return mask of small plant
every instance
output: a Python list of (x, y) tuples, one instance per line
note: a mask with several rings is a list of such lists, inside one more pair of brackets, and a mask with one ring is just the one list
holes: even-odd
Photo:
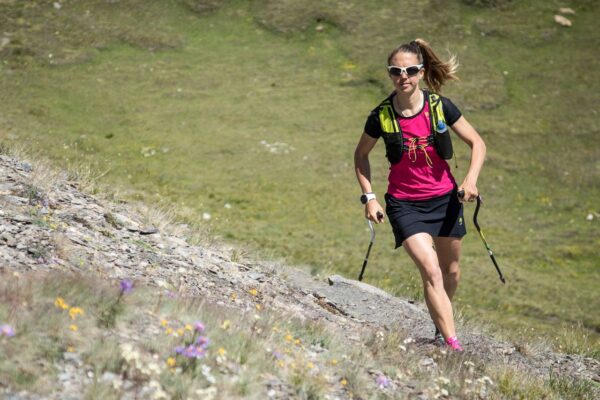
[[(197, 365), (197, 360), (205, 357), (207, 353), (207, 350), (210, 344), (209, 338), (203, 335), (205, 328), (204, 324), (198, 321), (193, 326), (190, 330), (190, 325), (186, 325), (185, 331), (192, 331), (192, 336), (185, 340), (183, 344), (176, 347), (174, 352), (186, 361), (182, 363), (183, 370), (195, 370)], [(170, 358), (168, 362), (169, 363), (174, 365), (176, 361)]]
[(551, 373), (549, 383), (551, 388), (566, 398), (581, 399), (593, 398), (593, 383), (580, 380), (562, 378)]
[(120, 281), (120, 291), (118, 297), (109, 306), (102, 310), (98, 318), (98, 326), (105, 328), (112, 328), (115, 326), (118, 315), (122, 314), (123, 310), (123, 305), (121, 302), (123, 296), (131, 292), (134, 286), (132, 280), (125, 279)]

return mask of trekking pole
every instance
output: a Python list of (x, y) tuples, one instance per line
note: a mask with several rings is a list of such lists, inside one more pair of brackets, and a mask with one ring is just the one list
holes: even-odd
[[(503, 284), (507, 283), (506, 282), (500, 269), (495, 258), (492, 250), (488, 244), (478, 223), (477, 218), (481, 204), (483, 201), (479, 194), (477, 197), (477, 203), (473, 218), (473, 222), (476, 228), (483, 243), (486, 248), (491, 259), (498, 273), (500, 279)], [(464, 190), (458, 192), (458, 198), (464, 198)]]
[[(362, 267), (361, 271), (358, 278), (359, 281), (363, 281), (362, 280), (366, 266), (368, 262), (368, 258), (375, 238), (375, 231), (371, 220), (367, 219), (367, 221), (371, 234), (370, 242), (368, 248)], [(379, 213), (378, 211), (377, 216), (378, 220), (383, 218), (383, 214)]]

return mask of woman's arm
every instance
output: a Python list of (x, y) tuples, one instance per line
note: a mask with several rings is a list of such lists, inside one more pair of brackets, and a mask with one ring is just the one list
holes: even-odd
[(450, 127), (471, 149), (471, 159), (469, 168), (465, 177), (462, 183), (459, 187), (459, 190), (465, 190), (464, 200), (469, 201), (474, 201), (478, 194), (478, 190), (476, 186), (478, 177), (484, 162), (486, 151), (486, 147), (482, 138), (468, 121), (462, 116)]
[[(354, 155), (355, 172), (363, 193), (367, 193), (372, 192), (370, 165), (368, 156), (370, 152), (377, 143), (377, 139), (374, 138), (365, 133), (363, 133), (357, 146)], [(383, 210), (376, 198), (367, 202), (365, 206), (365, 217), (376, 223), (383, 222), (383, 219), (378, 219), (377, 214), (384, 215)]]

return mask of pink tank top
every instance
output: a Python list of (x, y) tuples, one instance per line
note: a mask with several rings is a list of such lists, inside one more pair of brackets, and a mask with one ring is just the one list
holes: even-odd
[(417, 114), (411, 117), (396, 117), (406, 140), (405, 145), (409, 147), (408, 151), (403, 152), (401, 161), (390, 167), (388, 192), (391, 196), (403, 200), (424, 200), (443, 195), (451, 191), (456, 185), (454, 178), (451, 173), (450, 167), (446, 161), (439, 157), (433, 145), (427, 145), (427, 138), (430, 133), (429, 108), (427, 100), (422, 110)]

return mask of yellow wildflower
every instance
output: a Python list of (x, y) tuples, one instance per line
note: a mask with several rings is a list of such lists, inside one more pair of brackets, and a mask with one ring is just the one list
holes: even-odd
[(192, 325), (188, 324), (185, 325), (185, 330), (190, 331), (194, 330), (193, 329)]
[(289, 334), (287, 334), (284, 339), (288, 342), (291, 342), (293, 340), (293, 336)]
[(253, 296), (257, 296), (258, 294), (258, 293), (257, 289), (252, 289), (249, 291), (249, 295), (250, 294)]
[(169, 328), (166, 329), (165, 334), (169, 335), (173, 333), (173, 329), (169, 327)]
[(226, 320), (222, 322), (221, 328), (224, 330), (228, 330), (230, 326), (230, 320)]
[(160, 324), (162, 325), (160, 326), (166, 327), (168, 325), (168, 321), (165, 319), (161, 319)]
[(343, 68), (347, 70), (356, 68), (356, 65), (348, 61), (343, 64)]
[(74, 332), (76, 332), (78, 330), (78, 326), (74, 324), (71, 324), (69, 327), (70, 330)]
[(306, 365), (308, 369), (313, 369), (315, 367), (313, 363), (312, 362), (308, 362)]
[(237, 294), (236, 293), (232, 293), (231, 298), (232, 301), (235, 301), (237, 297)]
[(301, 340), (299, 339), (295, 339), (294, 342), (295, 345), (299, 345), (301, 344)]
[(170, 356), (167, 360), (167, 365), (170, 367), (174, 367), (176, 365), (176, 361), (175, 358), (171, 357)]
[(68, 348), (67, 346), (67, 352), (72, 353), (76, 350), (75, 349), (73, 346), (69, 346)]
[(336, 359), (332, 359), (330, 362), (331, 365), (336, 365), (338, 364), (338, 360)]
[(260, 311), (262, 309), (262, 305), (260, 304), (256, 304), (255, 306), (258, 311)]
[(69, 305), (65, 303), (63, 298), (61, 297), (57, 297), (54, 303), (56, 307), (63, 309), (65, 309), (69, 308)]
[(83, 315), (84, 313), (83, 309), (82, 309), (79, 307), (73, 307), (69, 309), (69, 314), (71, 318), (71, 319), (75, 320), (78, 315)]
[(340, 380), (340, 384), (343, 386), (345, 386), (349, 383), (348, 382), (345, 378), (342, 378), (341, 382)]
[(177, 330), (177, 332), (179, 336), (183, 336), (185, 331), (183, 330), (185, 329), (181, 329), (181, 328)]
[(217, 349), (219, 350), (217, 351), (220, 356), (224, 356), (226, 354), (226, 350), (225, 349), (221, 347), (222, 348)]

